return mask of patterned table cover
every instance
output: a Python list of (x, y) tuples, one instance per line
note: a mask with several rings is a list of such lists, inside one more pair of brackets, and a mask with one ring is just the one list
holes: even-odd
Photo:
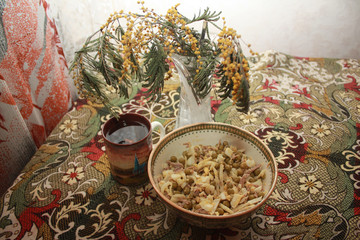
[[(102, 138), (99, 131), (101, 126), (110, 116), (102, 104), (78, 100), (73, 109), (65, 116), (1, 199), (0, 239), (195, 239), (360, 239), (360, 60), (342, 59), (320, 59), (300, 58), (272, 51), (266, 51), (257, 59), (252, 59), (250, 84), (251, 100), (250, 111), (246, 114), (238, 113), (228, 99), (221, 102), (215, 97), (211, 98), (214, 121), (235, 125), (252, 132), (263, 140), (271, 149), (277, 159), (279, 176), (276, 189), (266, 204), (245, 221), (232, 228), (212, 230), (189, 225), (169, 212), (159, 200), (149, 182), (139, 186), (129, 187), (118, 184), (111, 176)], [(174, 127), (179, 99), (178, 85), (175, 81), (166, 83), (164, 96), (159, 103), (152, 105), (146, 101), (139, 88), (134, 90), (129, 101), (117, 98), (118, 112), (137, 112), (162, 123), (169, 133)], [(155, 133), (154, 142), (159, 137)]]

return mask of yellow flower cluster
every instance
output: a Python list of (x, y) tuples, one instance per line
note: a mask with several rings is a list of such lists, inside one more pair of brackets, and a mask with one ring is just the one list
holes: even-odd
[[(135, 55), (136, 59), (140, 59), (143, 54), (148, 52), (147, 43), (157, 39), (164, 44), (164, 49), (168, 56), (167, 61), (172, 63), (172, 55), (175, 53), (183, 54), (185, 55), (189, 53), (182, 48), (183, 45), (189, 45), (191, 50), (196, 56), (199, 66), (198, 73), (201, 68), (202, 63), (201, 58), (199, 42), (197, 38), (193, 35), (192, 31), (185, 20), (177, 10), (177, 7), (181, 4), (177, 4), (169, 9), (164, 17), (170, 24), (172, 29), (167, 28), (160, 20), (161, 16), (157, 15), (154, 11), (144, 7), (144, 2), (142, 1), (137, 3), (142, 5), (141, 9), (144, 15), (139, 15), (131, 13), (125, 13), (122, 11), (111, 14), (105, 25), (101, 26), (101, 31), (113, 32), (117, 29), (113, 26), (118, 20), (122, 18), (126, 20), (126, 31), (121, 40), (118, 51), (123, 53), (123, 58), (124, 60), (122, 74), (119, 78), (119, 84), (125, 78), (127, 78), (131, 68), (136, 70), (138, 68), (131, 59), (131, 54)], [(183, 33), (181, 38), (182, 44), (176, 39), (175, 32), (176, 31)], [(170, 68), (165, 79), (166, 80), (172, 77), (172, 73), (173, 65), (170, 65)], [(134, 27), (136, 23), (138, 26)]]
[[(243, 97), (243, 93), (240, 88), (240, 84), (244, 75), (247, 81), (250, 75), (249, 74), (250, 69), (247, 61), (241, 50), (237, 44), (241, 36), (237, 34), (235, 29), (228, 28), (224, 25), (222, 31), (218, 35), (218, 46), (221, 52), (219, 56), (222, 60), (221, 63), (223, 67), (224, 74), (227, 78), (227, 83), (228, 85), (232, 84), (233, 87), (232, 92), (232, 98), (234, 104), (237, 100)], [(254, 55), (255, 54), (250, 48), (250, 53)], [(240, 51), (240, 58), (236, 55)], [(252, 45), (248, 44), (248, 48)], [(225, 23), (225, 18), (223, 22)]]
[[(169, 30), (165, 28), (162, 33), (167, 39), (165, 42), (166, 50), (168, 50), (169, 62), (172, 62), (171, 56), (175, 53), (186, 55), (190, 53), (186, 50), (182, 49), (182, 46), (186, 45), (190, 46), (190, 49), (193, 53), (197, 59), (197, 63), (199, 64), (199, 68), (195, 71), (198, 73), (201, 68), (202, 62), (200, 61), (201, 57), (200, 51), (200, 47), (198, 39), (193, 35), (192, 31), (188, 25), (187, 27), (187, 23), (181, 15), (177, 10), (177, 7), (181, 4), (176, 4), (175, 6), (170, 8), (164, 18), (175, 28), (173, 30)], [(183, 33), (180, 42), (176, 39), (175, 34), (174, 30), (181, 33)], [(171, 77), (172, 72), (171, 68), (168, 73)]]
[[(130, 78), (129, 74), (131, 70), (137, 71), (138, 67), (136, 63), (142, 56), (147, 50), (147, 45), (143, 43), (149, 42), (153, 38), (153, 34), (150, 30), (151, 22), (147, 21), (147, 19), (153, 19), (157, 16), (153, 13), (152, 17), (150, 12), (143, 16), (136, 15), (130, 12), (126, 13), (120, 11), (110, 15), (109, 19), (107, 20), (106, 24), (101, 27), (101, 31), (106, 31), (110, 34), (114, 34), (118, 30), (114, 25), (118, 23), (121, 19), (125, 19), (126, 23), (126, 27), (125, 32), (121, 35), (121, 39), (118, 45), (118, 52), (122, 53), (123, 62), (122, 66), (121, 75), (118, 79), (120, 85), (124, 78)], [(143, 8), (143, 12), (147, 12), (147, 9)], [(134, 56), (135, 60), (131, 58)]]
[[(209, 48), (205, 54), (201, 45), (202, 43), (197, 32), (189, 26), (189, 20), (185, 19), (177, 10), (178, 4), (170, 8), (164, 17), (145, 7), (143, 1), (137, 1), (141, 6), (142, 14), (127, 13), (121, 11), (111, 14), (107, 21), (100, 29), (100, 34), (105, 37), (100, 40), (104, 43), (104, 47), (99, 48), (97, 54), (101, 62), (109, 61), (109, 58), (116, 58), (116, 54), (108, 55), (113, 51), (120, 53), (122, 61), (121, 71), (117, 80), (120, 86), (124, 80), (132, 79), (130, 74), (139, 70), (141, 61), (149, 52), (154, 43), (159, 43), (166, 56), (166, 60), (167, 66), (164, 80), (171, 78), (173, 74), (172, 60), (173, 54), (177, 54), (185, 56), (195, 57), (197, 63), (194, 78), (198, 75), (200, 76), (203, 68), (206, 68), (203, 61), (215, 61), (223, 66), (223, 70), (227, 80), (227, 85), (232, 86), (231, 96), (234, 102), (242, 98), (241, 88), (240, 84), (243, 78), (249, 79), (249, 66), (246, 58), (242, 55), (241, 48), (238, 42), (241, 37), (234, 29), (225, 27), (226, 22), (224, 18), (222, 31), (218, 35), (217, 45), (211, 45), (214, 46), (209, 55)], [(86, 68), (81, 55), (79, 60), (73, 64), (78, 69), (75, 78), (75, 83), (79, 90), (79, 94), (88, 97), (96, 97), (84, 89), (85, 74)], [(251, 55), (255, 53), (250, 49)], [(115, 45), (115, 49), (109, 49)]]

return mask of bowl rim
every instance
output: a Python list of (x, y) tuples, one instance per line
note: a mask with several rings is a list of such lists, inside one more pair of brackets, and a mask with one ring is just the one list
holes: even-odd
[[(172, 207), (180, 211), (195, 217), (201, 218), (212, 219), (227, 219), (234, 218), (245, 215), (261, 207), (268, 199), (272, 193), (275, 189), (277, 181), (278, 175), (278, 169), (276, 160), (272, 152), (268, 146), (258, 137), (253, 133), (237, 126), (232, 125), (225, 123), (215, 122), (205, 123), (200, 123), (191, 124), (187, 125), (174, 130), (168, 133), (156, 144), (154, 146), (149, 158), (147, 167), (149, 179), (152, 186), (161, 200), (164, 201)], [(171, 135), (189, 128), (193, 128), (197, 126), (214, 126), (212, 125), (224, 126), (234, 128), (246, 134), (251, 135), (255, 140), (259, 141), (264, 148), (269, 154), (271, 156), (271, 160), (273, 164), (274, 169), (273, 176), (274, 181), (272, 182), (268, 191), (264, 198), (257, 204), (252, 207), (242, 211), (227, 215), (221, 215), (217, 216), (198, 213), (186, 209), (179, 206), (175, 203), (165, 197), (158, 188), (152, 175), (152, 167), (153, 157), (158, 147), (163, 142), (167, 140)]]

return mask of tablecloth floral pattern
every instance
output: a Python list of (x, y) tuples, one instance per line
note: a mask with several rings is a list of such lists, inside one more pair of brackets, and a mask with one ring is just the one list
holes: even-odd
[[(299, 58), (273, 51), (266, 51), (258, 58), (251, 59), (251, 104), (248, 114), (238, 112), (229, 100), (220, 101), (214, 96), (212, 100), (212, 108), (215, 121), (229, 123), (250, 131), (266, 142), (276, 157), (279, 176), (276, 189), (266, 204), (245, 221), (229, 229), (202, 229), (183, 222), (165, 208), (148, 182), (142, 185), (129, 187), (118, 184), (111, 176), (99, 128), (110, 116), (101, 104), (78, 100), (71, 111), (65, 116), (6, 193), (1, 199), (0, 238), (10, 239), (198, 239), (360, 239), (360, 61), (352, 59)], [(142, 94), (141, 88), (133, 90), (130, 102), (117, 98), (118, 112), (137, 112), (162, 123), (168, 132), (174, 128), (179, 96), (177, 84), (166, 84), (166, 92), (159, 103), (151, 105)], [(154, 140), (159, 139), (155, 133)]]

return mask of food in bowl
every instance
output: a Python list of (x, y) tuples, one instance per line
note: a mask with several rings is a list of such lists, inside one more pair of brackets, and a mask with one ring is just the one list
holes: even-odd
[(169, 160), (165, 163), (162, 173), (157, 176), (157, 180), (161, 191), (167, 198), (179, 206), (197, 213), (213, 215), (226, 215), (235, 213), (253, 207), (262, 200), (266, 193), (263, 181), (267, 170), (260, 164), (256, 164), (254, 160), (246, 154), (244, 149), (239, 149), (235, 146), (231, 146), (227, 141), (220, 141), (215, 146), (211, 145), (198, 145), (192, 146), (191, 143), (187, 143), (187, 149), (179, 156), (172, 155)]
[[(213, 123), (199, 123), (185, 126), (174, 130), (163, 137), (155, 146), (149, 157), (148, 166), (148, 171), (149, 179), (160, 200), (164, 203), (164, 205), (169, 211), (188, 223), (198, 227), (216, 229), (229, 227), (247, 222), (249, 217), (266, 202), (274, 190), (277, 182), (277, 163), (271, 151), (265, 143), (254, 134), (235, 126), (223, 123), (211, 122)], [(226, 141), (228, 145), (236, 147), (238, 151), (244, 150), (243, 154), (250, 158), (255, 162), (255, 166), (259, 164), (260, 173), (263, 169), (262, 187), (264, 190), (264, 195), (258, 203), (238, 211), (233, 213), (229, 213), (224, 210), (224, 214), (217, 214), (215, 209), (214, 214), (206, 214), (198, 212), (191, 207), (191, 209), (187, 209), (170, 200), (161, 190), (160, 181), (164, 179), (163, 175), (164, 169), (167, 165), (169, 160), (174, 156), (177, 157), (177, 161), (192, 148), (203, 146), (216, 146), (220, 140), (222, 145)], [(224, 163), (224, 170), (226, 165)]]

